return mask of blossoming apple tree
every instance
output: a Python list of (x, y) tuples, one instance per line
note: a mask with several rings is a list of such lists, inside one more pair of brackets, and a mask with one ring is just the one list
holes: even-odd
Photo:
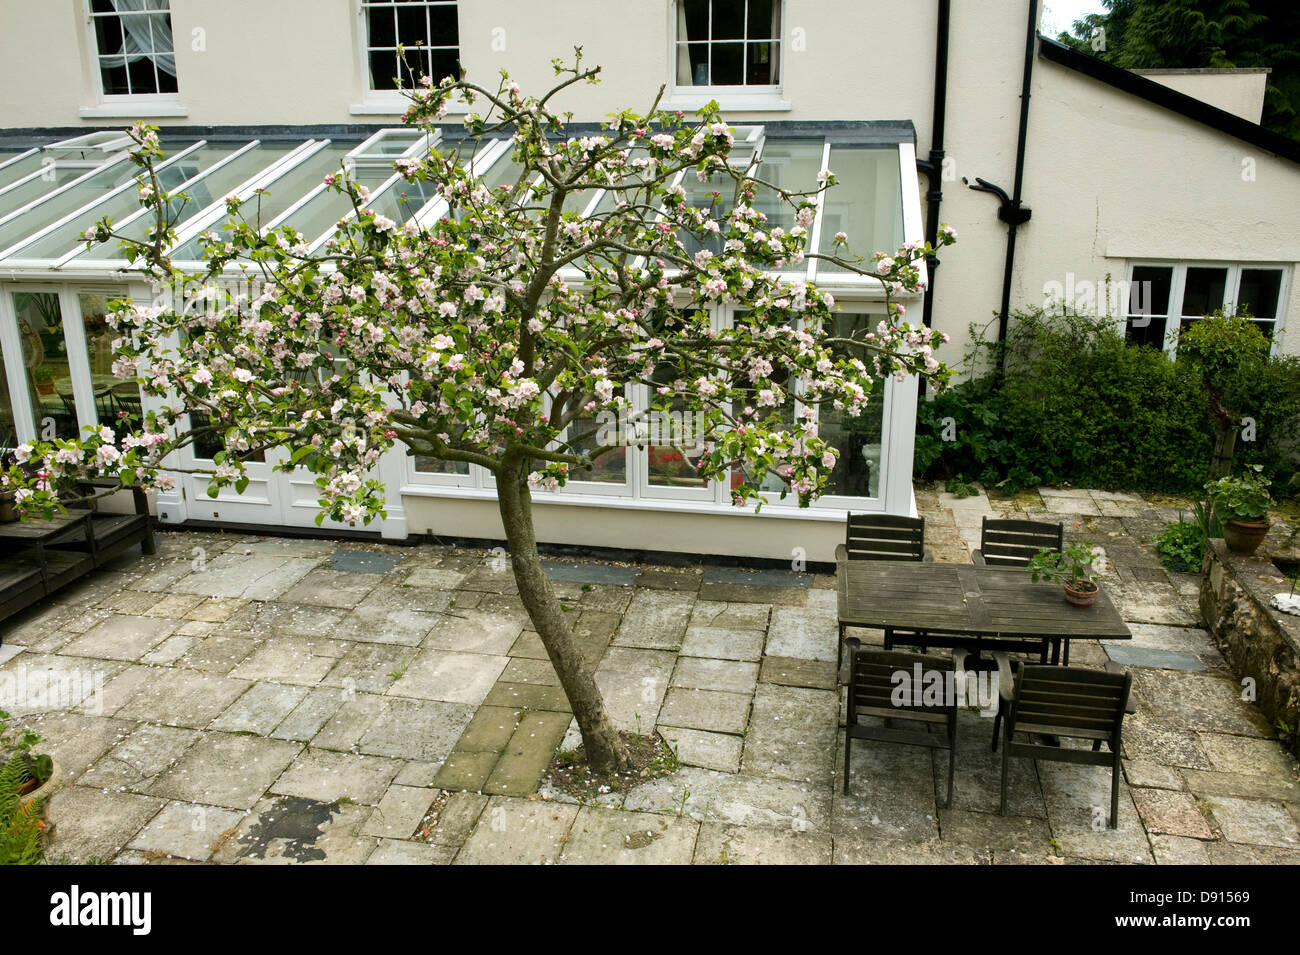
[[(629, 758), (540, 563), (531, 506), (535, 493), (564, 484), (613, 448), (591, 440), (601, 415), (636, 419), (626, 385), (649, 384), (652, 410), (691, 409), (706, 433), (695, 476), (729, 481), (736, 504), (760, 500), (758, 483), (771, 473), (805, 506), (823, 490), (839, 453), (818, 434), (818, 409), (830, 406), (860, 415), (881, 376), (919, 374), (942, 385), (949, 372), (933, 355), (943, 336), (905, 321), (898, 295), (921, 288), (919, 260), (933, 250), (919, 243), (869, 257), (851, 254), (840, 234), (833, 259), (850, 272), (876, 277), (885, 291), (881, 322), (874, 330), (835, 336), (832, 297), (801, 281), (783, 281), (779, 269), (805, 261), (818, 193), (836, 182), (828, 169), (800, 193), (761, 180), (756, 163), (732, 162), (733, 134), (713, 103), (693, 117), (652, 107), (646, 114), (622, 111), (589, 135), (576, 135), (551, 103), (574, 84), (597, 82), (600, 69), (583, 66), (580, 50), (571, 64), (556, 63), (557, 85), (539, 97), (526, 96), (503, 72), (495, 87), (448, 79), (413, 89), (404, 122), (431, 132), (455, 96), (471, 103), (463, 138), (394, 164), (404, 178), (433, 188), (443, 207), (435, 220), (400, 224), (368, 208), (368, 192), (344, 170), (325, 181), (355, 209), (318, 253), (290, 226), (266, 229), (233, 197), (226, 203), (233, 225), (204, 237), (204, 272), (185, 276), (168, 259), (173, 211), (187, 197), (166, 194), (155, 168), (162, 155), (156, 128), (133, 130), (141, 199), (154, 223), (145, 241), (132, 241), (102, 220), (86, 236), (96, 242), (120, 240), (135, 267), (165, 288), (187, 290), (153, 305), (118, 303), (115, 372), (156, 400), (144, 418), (90, 431), (82, 439), (29, 442), (4, 478), (24, 512), (52, 513), (78, 477), (114, 478), (120, 486), (168, 487), (177, 469), (173, 453), (203, 436), (221, 439), (209, 490), (247, 485), (246, 463), (271, 449), (287, 451), (280, 468), (308, 468), (316, 477), (322, 517), (362, 524), (383, 513), (385, 488), (372, 474), (378, 457), (399, 442), (412, 454), (484, 468), (494, 479), (518, 592), (572, 705), (593, 769), (626, 770)], [(464, 160), (485, 138), (511, 137), (517, 177), (491, 190)], [(687, 203), (680, 173), (716, 184), (707, 204)], [(744, 303), (730, 328), (716, 329), (709, 310), (723, 303)], [(257, 277), (256, 294), (233, 295), (221, 281), (241, 272)], [(777, 227), (756, 207), (760, 199), (790, 210), (793, 227)], [(798, 389), (800, 415), (783, 414), (789, 388)], [(599, 190), (610, 200), (583, 214)]]

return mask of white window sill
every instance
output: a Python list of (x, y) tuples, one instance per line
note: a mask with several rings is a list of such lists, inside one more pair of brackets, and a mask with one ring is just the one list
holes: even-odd
[[(398, 116), (404, 114), (411, 104), (410, 100), (403, 96), (375, 95), (366, 97), (361, 103), (351, 105), (349, 109), (350, 115), (365, 115)], [(453, 100), (448, 103), (447, 114), (452, 115), (464, 115), (470, 111), (469, 105), (460, 100)]]
[(145, 103), (135, 104), (127, 102), (119, 103), (104, 103), (91, 107), (83, 107), (78, 110), (78, 117), (85, 119), (108, 118), (177, 118), (189, 116), (187, 108), (178, 103)]
[(740, 93), (733, 90), (711, 90), (703, 88), (696, 90), (679, 89), (659, 105), (661, 109), (668, 110), (696, 111), (715, 99), (722, 110), (737, 112), (787, 112), (793, 109), (792, 103), (775, 93)]

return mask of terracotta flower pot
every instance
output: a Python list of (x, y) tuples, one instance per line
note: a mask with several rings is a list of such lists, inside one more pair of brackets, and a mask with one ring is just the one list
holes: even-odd
[(1260, 521), (1249, 521), (1227, 520), (1223, 526), (1223, 536), (1228, 549), (1234, 553), (1242, 555), (1251, 555), (1265, 539), (1272, 522), (1266, 518)]
[(21, 805), (28, 806), (40, 801), (40, 807), (42, 811), (52, 793), (62, 786), (64, 781), (60, 765), (55, 761), (52, 765), (51, 773), (46, 782), (35, 788), (20, 794), (19, 800)]
[(1074, 606), (1083, 607), (1089, 606), (1093, 603), (1100, 591), (1099, 585), (1090, 581), (1063, 581), (1063, 587), (1066, 601)]

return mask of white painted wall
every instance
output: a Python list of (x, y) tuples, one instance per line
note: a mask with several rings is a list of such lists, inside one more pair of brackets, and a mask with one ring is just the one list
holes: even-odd
[(1177, 70), (1167, 69), (1135, 70), (1135, 72), (1172, 89), (1217, 107), (1254, 123), (1261, 121), (1269, 70), (1265, 68), (1252, 69), (1199, 69)]

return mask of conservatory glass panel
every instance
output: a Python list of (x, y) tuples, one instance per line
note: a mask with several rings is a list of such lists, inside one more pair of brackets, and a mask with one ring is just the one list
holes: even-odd
[(37, 433), (43, 433), (52, 421), (55, 436), (73, 439), (79, 435), (78, 419), (68, 354), (62, 324), (62, 313), (58, 294), (53, 292), (16, 292), (13, 296), (24, 365)]
[[(819, 250), (820, 254), (837, 254), (833, 243), (836, 232), (847, 234), (849, 252), (869, 258), (877, 250), (893, 254), (904, 242), (901, 180), (898, 147), (856, 147), (833, 145), (830, 151), (830, 166), (838, 182), (825, 193), (821, 224)], [(818, 272), (846, 273), (845, 268), (819, 260)]]
[[(0, 225), (0, 251), (22, 241), (64, 217), (97, 200), (102, 199), (118, 187), (135, 179), (136, 168), (128, 162), (118, 162), (90, 174), (82, 181), (56, 196), (51, 196), (29, 211)], [(75, 243), (75, 235), (97, 220), (96, 210), (92, 210), (83, 221), (79, 221), (71, 231), (74, 237), (63, 244), (62, 253), (69, 251)], [(135, 200), (135, 190), (130, 190), (131, 201)], [(76, 179), (75, 175), (64, 182), (70, 182)], [(53, 184), (46, 184), (48, 190), (53, 188)], [(79, 173), (84, 175), (87, 171), (83, 168)]]
[[(0, 169), (0, 188), (4, 188), (41, 169), (43, 157), (39, 151), (28, 156)], [(22, 151), (0, 152), (0, 165), (11, 160), (20, 155)]]
[[(877, 378), (877, 384), (869, 394), (867, 407), (855, 418), (847, 410), (837, 411), (830, 405), (822, 406), (819, 413), (820, 437), (840, 452), (825, 493), (829, 495), (877, 498), (881, 493), (881, 476), (883, 468), (885, 381)], [(878, 316), (840, 312), (833, 317), (832, 335), (844, 338), (853, 336), (860, 340), (865, 333), (872, 331), (882, 318)], [(870, 361), (858, 348), (850, 354), (864, 360), (870, 369)], [(841, 347), (836, 352), (846, 356), (849, 352)]]

